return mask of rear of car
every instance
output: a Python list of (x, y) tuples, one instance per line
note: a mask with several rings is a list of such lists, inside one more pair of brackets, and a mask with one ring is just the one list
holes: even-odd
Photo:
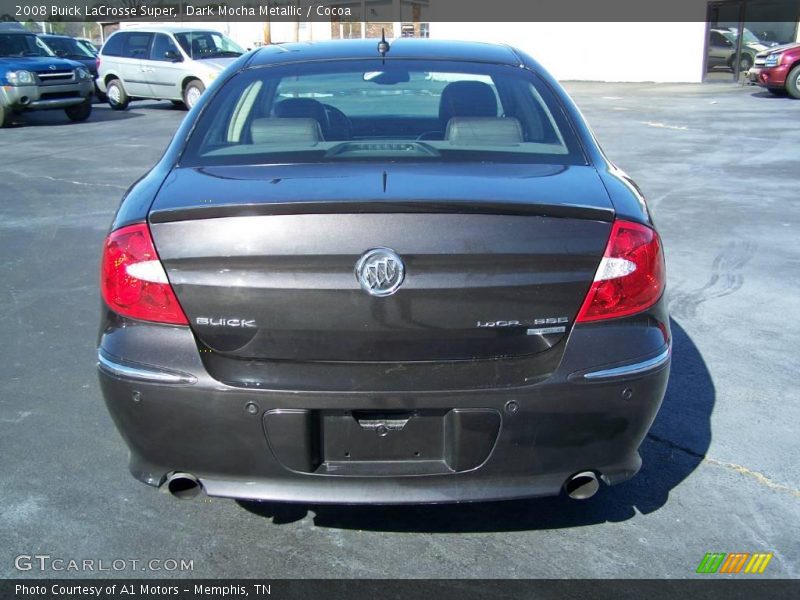
[(748, 77), (750, 82), (766, 88), (771, 92), (779, 95), (788, 94), (795, 98), (800, 100), (800, 42), (771, 48), (764, 52), (759, 53), (756, 57), (754, 67), (749, 70)]
[(91, 98), (93, 90), (92, 76), (88, 69), (78, 62), (58, 57), (35, 35), (27, 32), (0, 31), (0, 127), (10, 124), (13, 115), (33, 110), (63, 109), (72, 121), (84, 121), (91, 115)]
[(634, 185), (606, 161), (568, 96), (533, 61), (505, 47), (395, 41), (388, 58), (376, 54), (373, 42), (266, 49), (231, 66), (185, 122), (160, 164), (128, 193), (105, 245), (102, 270), (103, 314), (99, 347), (100, 380), (109, 409), (131, 450), (131, 471), (141, 480), (185, 496), (203, 489), (210, 495), (290, 501), (365, 503), (456, 502), (556, 494), (565, 488), (576, 499), (593, 495), (600, 479), (611, 485), (632, 477), (642, 463), (637, 450), (661, 403), (668, 375), (670, 336), (665, 306), (663, 250)]

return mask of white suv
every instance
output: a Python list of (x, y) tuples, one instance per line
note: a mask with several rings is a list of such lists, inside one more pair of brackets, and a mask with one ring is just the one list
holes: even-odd
[(107, 95), (110, 106), (117, 110), (124, 110), (133, 99), (169, 99), (175, 104), (191, 108), (211, 81), (229, 64), (246, 51), (220, 32), (209, 30), (199, 30), (171, 27), (152, 27), (118, 30), (106, 41), (98, 57), (98, 89)]

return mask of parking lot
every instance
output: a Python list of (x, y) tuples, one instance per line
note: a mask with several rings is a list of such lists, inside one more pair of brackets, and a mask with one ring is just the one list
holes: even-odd
[[(97, 104), (89, 121), (73, 125), (60, 111), (23, 116), (20, 125), (0, 132), (0, 384), (0, 576), (92, 576), (93, 572), (17, 571), (17, 555), (46, 554), (67, 560), (191, 560), (193, 569), (169, 574), (188, 577), (427, 577), (692, 577), (705, 552), (774, 552), (766, 577), (800, 577), (800, 463), (798, 374), (800, 370), (800, 102), (731, 84), (664, 85), (575, 83), (567, 85), (610, 157), (635, 178), (648, 198), (666, 247), (674, 355), (670, 385), (658, 419), (641, 448), (645, 466), (633, 481), (603, 490), (585, 503), (559, 498), (458, 506), (368, 507), (273, 505), (210, 499), (182, 502), (137, 482), (127, 472), (127, 450), (106, 412), (94, 374), (99, 296), (97, 287), (100, 246), (122, 193), (156, 161), (185, 113), (166, 102), (137, 103), (124, 113)], [(161, 577), (166, 573), (139, 567), (95, 576)]]

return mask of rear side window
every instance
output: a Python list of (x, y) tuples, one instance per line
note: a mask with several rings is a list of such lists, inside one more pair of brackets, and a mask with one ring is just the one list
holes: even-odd
[(123, 51), (124, 41), (128, 34), (124, 33), (114, 33), (104, 44), (101, 51), (104, 56), (123, 56)]
[(582, 164), (586, 162), (566, 116), (548, 87), (532, 72), (517, 67), (443, 61), (391, 60), (360, 60), (254, 68), (237, 74), (219, 91), (201, 115), (181, 162), (185, 165), (241, 164), (349, 161), (459, 161)]
[(148, 57), (150, 45), (153, 35), (149, 33), (132, 32), (126, 35), (123, 51), (123, 56), (129, 58), (135, 58), (144, 59)]

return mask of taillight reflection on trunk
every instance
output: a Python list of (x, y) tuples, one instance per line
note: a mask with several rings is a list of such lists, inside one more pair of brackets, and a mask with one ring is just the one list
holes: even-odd
[(188, 321), (169, 283), (165, 272), (156, 252), (147, 224), (142, 223), (122, 228), (111, 233), (106, 239), (101, 266), (101, 291), (106, 304), (118, 314), (132, 318), (163, 323), (186, 325)]
[(659, 236), (655, 231), (644, 225), (621, 220), (614, 222), (607, 246), (591, 287), (576, 319), (577, 323), (621, 317), (641, 312), (656, 303), (663, 293), (665, 282), (665, 264)]

